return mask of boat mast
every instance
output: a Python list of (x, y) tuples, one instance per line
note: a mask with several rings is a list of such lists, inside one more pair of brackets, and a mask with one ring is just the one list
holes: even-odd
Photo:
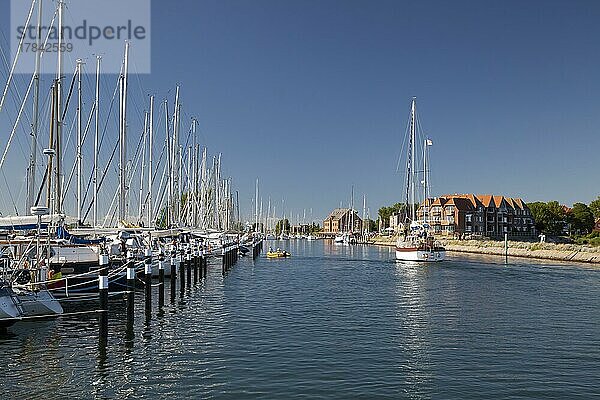
[[(55, 213), (62, 214), (62, 181), (61, 177), (62, 171), (62, 103), (62, 86), (63, 64), (63, 51), (57, 51), (57, 77), (56, 81), (57, 91), (57, 100), (56, 119), (57, 123), (56, 130), (56, 138), (55, 149), (56, 153), (55, 198)], [(64, 0), (58, 0), (58, 49), (60, 50), (63, 46), (64, 35), (63, 28), (63, 18)]]
[(411, 196), (410, 198), (411, 216), (411, 221), (415, 220), (416, 213), (415, 206), (415, 181), (414, 176), (415, 154), (415, 132), (416, 128), (415, 119), (416, 97), (413, 97), (411, 107), (411, 114), (410, 131), (411, 138), (410, 136), (411, 155), (409, 175)]
[(201, 170), (201, 180), (200, 206), (201, 228), (206, 230), (207, 216), (207, 201), (208, 203), (207, 194), (207, 150), (205, 146), (202, 153)]
[(259, 204), (258, 206), (259, 190), (259, 178), (256, 179), (255, 190), (255, 226), (254, 231), (256, 232), (258, 228), (258, 210)]
[[(27, 176), (27, 197), (26, 214), (31, 215), (31, 209), (35, 204), (36, 188), (35, 188), (37, 153), (38, 120), (39, 116), (39, 83), (41, 56), (41, 51), (35, 52), (34, 87), (33, 112), (31, 129), (31, 143), (29, 169)], [(41, 35), (42, 13), (42, 0), (38, 0), (38, 12), (37, 19), (36, 40), (37, 48), (41, 48)]]
[(173, 218), (178, 224), (180, 215), (179, 213), (181, 200), (179, 190), (179, 175), (181, 167), (180, 160), (179, 130), (179, 114), (180, 110), (179, 105), (179, 96), (180, 86), (177, 84), (176, 89), (173, 120), (173, 147), (172, 145), (173, 159), (172, 164), (174, 168), (173, 181), (173, 189), (172, 195), (178, 197), (172, 199), (173, 203), (172, 205), (174, 213)]
[(148, 131), (148, 125), (149, 113), (144, 111), (144, 123), (142, 137), (141, 164), (140, 178), (139, 193), (138, 216), (138, 221), (142, 222), (143, 215), (144, 197), (144, 187), (143, 189), (145, 175), (144, 174), (146, 156), (146, 152)]
[(46, 207), (51, 210), (50, 215), (54, 214), (54, 204), (52, 195), (53, 191), (53, 185), (54, 183), (52, 178), (54, 166), (54, 158), (56, 154), (56, 125), (57, 117), (56, 119), (57, 107), (57, 80), (55, 79), (52, 86), (50, 127), (49, 138), (49, 148), (44, 153), (48, 155), (48, 164), (46, 172), (47, 179), (46, 186)]
[(77, 197), (76, 201), (77, 205), (77, 225), (80, 226), (82, 222), (82, 185), (83, 174), (82, 145), (82, 90), (81, 77), (83, 61), (80, 59), (76, 59), (76, 64), (78, 88), (77, 123), (77, 145), (76, 149), (77, 169)]
[(153, 163), (153, 147), (154, 133), (153, 129), (154, 121), (153, 115), (154, 111), (154, 95), (150, 96), (149, 117), (149, 143), (148, 152), (149, 150), (148, 159), (148, 189), (147, 210), (148, 226), (151, 227), (154, 225), (152, 216), (153, 212), (152, 189)]
[(127, 94), (127, 78), (128, 64), (129, 42), (126, 40), (123, 66), (120, 78), (120, 141), (119, 139), (120, 148), (119, 179), (120, 179), (119, 194), (119, 223), (123, 223), (126, 218), (126, 159), (127, 155), (126, 116)]
[(93, 178), (94, 184), (93, 203), (94, 207), (93, 212), (93, 224), (95, 228), (98, 224), (98, 169), (99, 137), (99, 101), (100, 79), (100, 72), (101, 56), (96, 56), (96, 80), (95, 103), (95, 126), (94, 149), (94, 171)]
[(199, 146), (197, 142), (197, 122), (196, 118), (193, 118), (192, 132), (193, 136), (193, 159), (192, 178), (193, 176), (192, 185), (193, 186), (192, 193), (192, 218), (191, 220), (193, 227), (197, 228), (198, 226), (198, 166)]

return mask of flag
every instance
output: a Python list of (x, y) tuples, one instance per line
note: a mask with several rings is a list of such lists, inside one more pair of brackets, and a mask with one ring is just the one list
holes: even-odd
[(432, 146), (433, 144), (432, 140), (428, 139), (427, 138), (426, 143), (428, 146)]

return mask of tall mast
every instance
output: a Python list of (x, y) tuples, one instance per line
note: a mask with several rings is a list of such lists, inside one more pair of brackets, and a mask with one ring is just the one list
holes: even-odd
[(96, 80), (95, 103), (95, 126), (94, 149), (94, 168), (93, 181), (94, 185), (93, 202), (93, 224), (95, 228), (98, 224), (98, 169), (99, 137), (99, 102), (100, 80), (100, 72), (101, 56), (96, 56)]
[[(62, 86), (63, 64), (63, 52), (58, 50), (57, 55), (57, 78), (56, 82), (57, 88), (57, 101), (56, 120), (57, 122), (55, 152), (56, 150), (55, 201), (55, 212), (61, 215), (62, 211), (62, 155)], [(64, 35), (63, 28), (63, 16), (64, 0), (58, 0), (58, 49), (60, 50), (63, 46)]]
[(362, 229), (363, 233), (365, 231), (365, 227), (364, 225), (365, 223), (369, 224), (368, 223), (366, 219), (366, 194), (364, 194), (363, 197), (363, 225)]
[(77, 145), (76, 150), (77, 172), (77, 224), (81, 226), (82, 220), (81, 216), (82, 212), (82, 189), (83, 171), (82, 148), (82, 90), (81, 77), (83, 61), (80, 59), (76, 60), (77, 77), (78, 87), (77, 86), (78, 94), (77, 117)]
[(147, 206), (147, 210), (148, 226), (151, 227), (153, 226), (153, 212), (152, 189), (153, 163), (153, 147), (154, 133), (153, 129), (154, 121), (153, 115), (154, 109), (154, 97), (153, 94), (150, 98), (149, 121), (149, 141), (148, 152), (149, 150), (148, 159), (148, 187)]
[(258, 201), (259, 197), (259, 178), (256, 179), (255, 192), (255, 227), (254, 231), (256, 231), (258, 228), (258, 209), (259, 205)]
[(354, 187), (352, 184), (351, 191), (351, 198), (350, 209), (351, 207), (350, 214), (350, 227), (349, 232), (351, 232), (352, 233), (354, 229)]
[(424, 140), (423, 155), (423, 172), (424, 170), (423, 187), (424, 200), (423, 207), (423, 223), (427, 223), (427, 198), (428, 200), (427, 188), (427, 139)]
[(180, 195), (180, 186), (179, 176), (181, 167), (180, 160), (179, 128), (179, 115), (180, 111), (179, 104), (179, 94), (180, 88), (177, 84), (176, 90), (174, 110), (173, 121), (173, 144), (172, 148), (174, 173), (173, 178), (173, 195), (178, 197), (173, 199), (173, 208), (175, 213), (174, 218), (175, 221), (179, 222), (179, 212), (181, 200)]
[[(31, 144), (29, 166), (27, 177), (27, 197), (26, 214), (31, 215), (31, 207), (35, 205), (36, 188), (35, 181), (36, 175), (37, 153), (38, 120), (39, 116), (39, 82), (41, 55), (41, 51), (37, 51), (35, 54), (34, 87), (33, 112), (31, 130)], [(38, 10), (37, 21), (36, 40), (37, 48), (39, 49), (41, 45), (42, 4), (43, 0), (38, 0)]]
[(165, 129), (167, 153), (168, 183), (167, 210), (166, 217), (167, 223), (167, 227), (171, 226), (173, 220), (172, 215), (172, 207), (173, 185), (173, 162), (172, 147), (171, 139), (169, 133), (168, 101), (165, 99), (164, 103), (165, 121)]
[(197, 227), (198, 223), (198, 174), (198, 158), (199, 146), (197, 143), (197, 120), (193, 118), (192, 124), (193, 146), (193, 153), (192, 184), (192, 193), (191, 197), (192, 201), (192, 217), (191, 222), (194, 227)]
[(416, 97), (413, 97), (411, 107), (411, 122), (410, 126), (411, 132), (410, 131), (411, 136), (410, 140), (411, 142), (410, 147), (411, 145), (411, 162), (410, 160), (411, 169), (409, 172), (410, 185), (411, 195), (410, 201), (411, 213), (411, 220), (414, 220), (416, 215), (415, 208), (415, 181), (414, 177), (415, 155), (415, 129), (416, 131), (415, 122), (415, 115), (416, 101)]
[(56, 131), (57, 96), (57, 80), (55, 79), (52, 86), (50, 127), (49, 140), (49, 147), (47, 152), (48, 158), (46, 190), (47, 188), (46, 197), (46, 207), (52, 210), (50, 214), (54, 214), (54, 205), (52, 193), (53, 193), (53, 175), (55, 151)]
[(146, 155), (147, 140), (148, 132), (148, 122), (149, 116), (148, 112), (144, 112), (144, 123), (142, 137), (141, 165), (140, 177), (139, 194), (138, 216), (138, 220), (142, 223), (143, 216), (144, 194), (144, 181), (145, 175), (144, 175)]
[(129, 42), (126, 40), (123, 66), (120, 78), (120, 150), (119, 176), (120, 180), (119, 193), (119, 222), (122, 223), (126, 217), (126, 173), (127, 151), (126, 119), (127, 93), (127, 80), (128, 64)]

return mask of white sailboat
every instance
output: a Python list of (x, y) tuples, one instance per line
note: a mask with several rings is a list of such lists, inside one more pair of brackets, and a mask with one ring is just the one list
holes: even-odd
[(434, 237), (430, 230), (430, 226), (427, 222), (427, 215), (425, 209), (425, 204), (427, 200), (428, 190), (427, 173), (427, 148), (433, 143), (428, 139), (424, 139), (423, 164), (424, 168), (423, 173), (423, 190), (424, 198), (423, 219), (419, 221), (417, 218), (416, 207), (415, 184), (417, 177), (417, 173), (415, 170), (415, 152), (417, 123), (416, 116), (416, 99), (413, 97), (411, 105), (410, 128), (410, 138), (409, 142), (410, 150), (409, 156), (407, 162), (407, 222), (404, 227), (404, 235), (397, 240), (395, 251), (397, 260), (407, 261), (435, 262), (444, 260), (446, 254), (445, 249), (440, 244), (436, 242)]

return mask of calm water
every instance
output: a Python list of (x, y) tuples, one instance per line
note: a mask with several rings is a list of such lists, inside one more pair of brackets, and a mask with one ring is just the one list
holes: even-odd
[(111, 300), (110, 339), (106, 349), (99, 345), (96, 320), (91, 317), (65, 317), (52, 321), (17, 324), (0, 335), (0, 399), (37, 398), (237, 398), (438, 398), (442, 399), (511, 398), (589, 398), (600, 395), (600, 268), (524, 261), (504, 266), (500, 258), (458, 257), (437, 265), (415, 265), (395, 263), (389, 248), (335, 246), (321, 241), (291, 243), (285, 246), (295, 255), (287, 260), (242, 260), (223, 278), (217, 266), (209, 267), (209, 278), (159, 315), (156, 310), (149, 322), (145, 320), (140, 293), (133, 336), (127, 337), (124, 302), (117, 298)]

